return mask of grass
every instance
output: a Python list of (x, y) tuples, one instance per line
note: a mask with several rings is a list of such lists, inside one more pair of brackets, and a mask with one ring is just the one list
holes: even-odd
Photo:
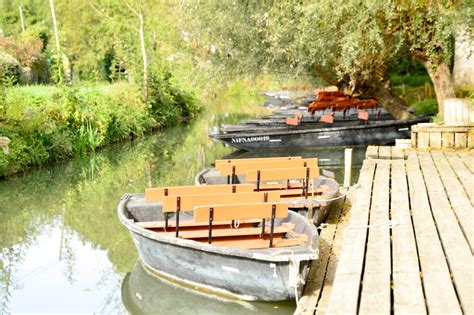
[(159, 90), (160, 99), (151, 97), (148, 102), (144, 102), (139, 87), (123, 82), (112, 84), (86, 84), (78, 86), (59, 87), (42, 85), (2, 87), (0, 91), (0, 136), (5, 136), (11, 139), (9, 155), (0, 154), (0, 177), (8, 176), (35, 166), (67, 158), (74, 155), (92, 152), (105, 145), (126, 139), (141, 136), (148, 131), (170, 125), (174, 125), (191, 118), (199, 111), (199, 107), (193, 97), (179, 90), (167, 82), (160, 81), (153, 86)]

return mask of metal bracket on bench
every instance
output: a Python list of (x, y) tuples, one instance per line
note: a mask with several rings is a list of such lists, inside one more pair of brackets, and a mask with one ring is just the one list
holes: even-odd
[(176, 235), (175, 235), (178, 239), (179, 235), (179, 223), (180, 215), (181, 199), (179, 195), (177, 198), (177, 203), (176, 220)]
[(234, 184), (235, 182), (235, 165), (233, 165), (232, 168), (232, 176), (231, 183)]
[(270, 233), (270, 237), (269, 246), (270, 248), (273, 247), (273, 238), (274, 228), (274, 224), (276, 213), (276, 206), (274, 203), (272, 206), (271, 224)]
[(310, 168), (308, 166), (306, 169), (305, 189), (305, 199), (309, 198), (308, 197), (309, 183), (310, 172)]
[[(164, 213), (165, 225), (164, 231), (165, 229), (165, 232), (168, 227), (168, 213), (166, 213), (168, 212)], [(164, 188), (164, 196), (168, 196), (168, 188)]]
[(214, 210), (213, 207), (210, 207), (209, 210), (209, 228), (208, 243), (211, 244), (212, 242), (212, 228), (213, 218), (213, 214)]
[(260, 170), (257, 170), (257, 186), (256, 188), (258, 192), (260, 188)]

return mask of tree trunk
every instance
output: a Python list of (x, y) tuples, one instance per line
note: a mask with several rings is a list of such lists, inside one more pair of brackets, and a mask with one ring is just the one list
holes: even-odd
[(138, 15), (140, 22), (139, 35), (140, 39), (141, 49), (143, 61), (143, 86), (144, 92), (143, 90), (145, 102), (147, 100), (148, 96), (148, 64), (146, 51), (145, 47), (144, 32), (144, 27), (143, 14), (140, 12)]
[(407, 106), (404, 100), (392, 94), (392, 92), (381, 84), (378, 84), (372, 91), (372, 96), (376, 98), (379, 103), (397, 120), (405, 120), (410, 118), (413, 116), (407, 110)]
[(444, 100), (447, 98), (455, 98), (454, 86), (450, 70), (448, 65), (443, 62), (435, 66), (429, 61), (424, 61), (423, 63), (433, 83), (435, 90), (438, 106), (439, 111), (438, 115), (443, 118), (444, 114)]

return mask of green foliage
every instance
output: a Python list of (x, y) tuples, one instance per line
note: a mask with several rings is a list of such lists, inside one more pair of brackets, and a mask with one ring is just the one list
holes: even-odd
[(390, 76), (391, 83), (394, 85), (399, 85), (403, 84), (416, 87), (417, 86), (422, 86), (426, 84), (431, 84), (431, 80), (429, 76), (425, 74), (424, 74), (402, 75), (394, 74)]
[(414, 112), (418, 115), (422, 115), (427, 114), (436, 115), (438, 112), (438, 104), (436, 99), (426, 99), (414, 103), (410, 106), (416, 111)]
[[(3, 110), (5, 114), (0, 125), (0, 134), (8, 137), (12, 140), (9, 155), (0, 154), (0, 176), (10, 175), (29, 167), (63, 159), (79, 153), (93, 152), (104, 145), (126, 139), (140, 136), (149, 131), (170, 124), (175, 124), (185, 117), (193, 117), (198, 109), (197, 103), (192, 101), (191, 97), (181, 93), (177, 88), (170, 92), (170, 86), (155, 87), (170, 96), (165, 106), (162, 102), (164, 98), (149, 98), (154, 101), (155, 111), (142, 101), (141, 91), (135, 86), (123, 83), (117, 83), (112, 85), (87, 85), (80, 88), (64, 86), (60, 87), (36, 86), (3, 88)], [(164, 116), (165, 109), (179, 108)]]

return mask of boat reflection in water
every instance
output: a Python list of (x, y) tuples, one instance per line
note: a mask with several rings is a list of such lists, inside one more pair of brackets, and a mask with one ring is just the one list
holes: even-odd
[(214, 294), (196, 290), (192, 287), (187, 287), (154, 275), (145, 269), (140, 262), (137, 262), (131, 273), (128, 273), (123, 280), (121, 289), (122, 295), (122, 301), (128, 311), (132, 314), (246, 314), (253, 313), (258, 314), (288, 314), (293, 312), (296, 306), (294, 301), (276, 302), (248, 302), (221, 297)]

